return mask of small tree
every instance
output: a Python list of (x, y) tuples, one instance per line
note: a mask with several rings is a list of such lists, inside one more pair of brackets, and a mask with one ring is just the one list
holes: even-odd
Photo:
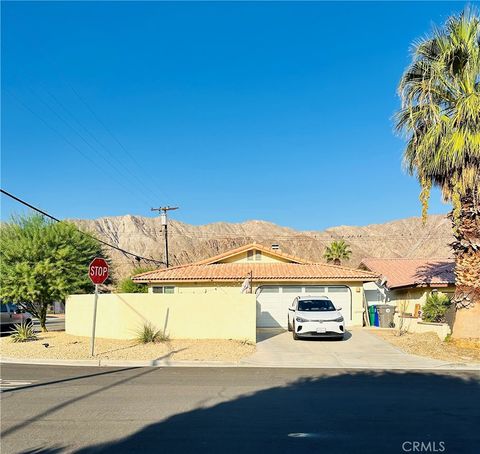
[(152, 268), (143, 267), (136, 267), (132, 272), (130, 276), (121, 280), (117, 286), (117, 293), (147, 293), (148, 289), (147, 285), (143, 284), (138, 284), (132, 281), (132, 277), (138, 274), (144, 273), (145, 272), (152, 271)]
[(352, 253), (348, 244), (343, 240), (338, 241), (333, 241), (330, 245), (326, 247), (324, 257), (328, 262), (332, 262), (336, 265), (341, 265), (341, 260), (349, 260)]
[(93, 286), (88, 277), (88, 264), (94, 257), (102, 254), (99, 243), (93, 238), (82, 233), (74, 224), (67, 222), (54, 223), (37, 214), (29, 217), (14, 217), (11, 222), (0, 225), (0, 296), (4, 301), (18, 304), (39, 319), (42, 330), (46, 331), (46, 317), (48, 305), (63, 299), (70, 293), (84, 293), (93, 291)]
[(397, 307), (398, 319), (396, 329), (396, 335), (398, 336), (402, 336), (406, 333), (408, 332), (409, 322), (408, 324), (406, 323), (405, 314), (407, 310), (408, 306), (408, 300), (401, 300), (397, 303)]
[(424, 306), (423, 305), (422, 318), (423, 320), (429, 322), (445, 322), (445, 317), (446, 313), (451, 306), (451, 302), (448, 296), (440, 292), (433, 292), (430, 293)]

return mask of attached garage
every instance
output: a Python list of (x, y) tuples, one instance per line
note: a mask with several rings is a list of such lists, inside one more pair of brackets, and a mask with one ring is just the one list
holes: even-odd
[(284, 285), (280, 286), (268, 285), (264, 285), (257, 288), (257, 327), (268, 328), (286, 328), (287, 324), (287, 311), (294, 298), (298, 296), (326, 296), (333, 302), (336, 307), (341, 307), (341, 311), (348, 327), (352, 320), (352, 296), (350, 288), (346, 286), (316, 285)]

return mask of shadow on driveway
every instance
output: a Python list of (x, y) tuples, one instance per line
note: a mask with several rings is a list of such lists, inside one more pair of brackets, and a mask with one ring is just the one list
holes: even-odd
[(256, 342), (258, 343), (271, 338), (282, 334), (286, 332), (286, 330), (281, 328), (258, 328), (256, 332)]

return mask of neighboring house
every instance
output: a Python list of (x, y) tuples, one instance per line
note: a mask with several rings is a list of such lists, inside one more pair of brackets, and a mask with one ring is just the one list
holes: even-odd
[(376, 258), (363, 259), (359, 267), (360, 269), (373, 272), (381, 276), (375, 287), (370, 284), (365, 284), (365, 296), (369, 304), (373, 304), (387, 302), (392, 303), (402, 308), (402, 312), (414, 314), (416, 304), (423, 305), (429, 293), (436, 290), (452, 296), (455, 290), (454, 260), (450, 259), (414, 259), (394, 258), (388, 259)]
[(227, 294), (250, 290), (257, 295), (257, 327), (286, 327), (288, 307), (296, 296), (301, 295), (319, 296), (324, 295), (329, 297), (337, 307), (341, 307), (347, 326), (357, 325), (361, 326), (363, 322), (362, 316), (364, 299), (363, 290), (363, 283), (377, 281), (378, 274), (362, 270), (322, 263), (313, 263), (255, 243), (231, 250), (208, 259), (185, 265), (143, 273), (132, 278), (134, 282), (148, 284), (149, 292), (162, 294), (189, 293), (193, 295), (214, 292)]

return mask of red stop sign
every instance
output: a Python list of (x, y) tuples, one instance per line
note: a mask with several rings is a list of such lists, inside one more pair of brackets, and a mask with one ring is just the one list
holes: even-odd
[(91, 280), (94, 284), (101, 284), (105, 282), (109, 275), (109, 270), (108, 263), (102, 258), (97, 257), (90, 263), (89, 268), (89, 276)]

